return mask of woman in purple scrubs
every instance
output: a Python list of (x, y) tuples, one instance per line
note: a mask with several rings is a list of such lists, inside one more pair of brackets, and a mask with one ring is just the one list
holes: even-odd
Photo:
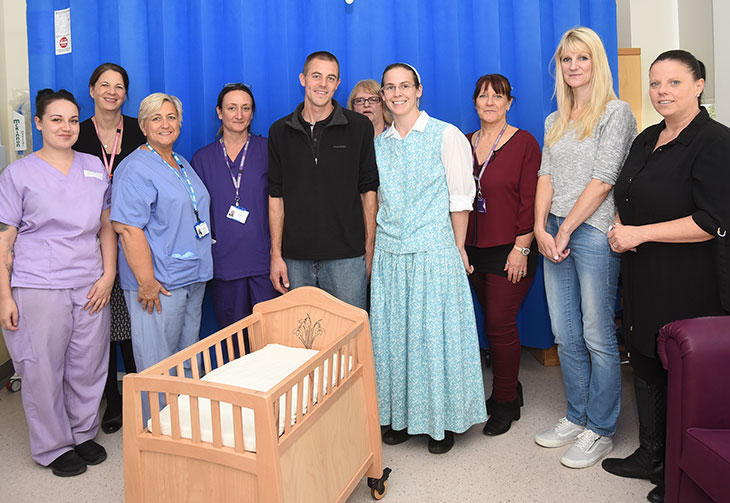
[(207, 188), (211, 198), (211, 228), (215, 243), (212, 247), (214, 270), (214, 278), (209, 285), (213, 300), (217, 323), (222, 328), (250, 314), (255, 304), (277, 296), (269, 278), (270, 254), (270, 238), (268, 220), (268, 165), (267, 138), (250, 133), (250, 125), (255, 109), (255, 102), (251, 90), (242, 83), (225, 85), (218, 97), (216, 112), (222, 123), (217, 140), (194, 153), (191, 164)]
[(43, 136), (43, 148), (11, 164), (0, 176), (0, 321), (15, 370), (23, 379), (22, 400), (29, 428), (31, 453), (35, 461), (52, 469), (54, 475), (67, 477), (84, 473), (86, 466), (100, 463), (108, 457), (103, 447), (94, 442), (99, 426), (99, 408), (107, 372), (110, 313), (108, 305), (116, 272), (117, 237), (111, 227), (109, 177), (99, 158), (71, 150), (79, 134), (79, 109), (74, 97), (64, 89), (57, 92), (47, 89), (39, 91), (36, 101), (35, 125)]

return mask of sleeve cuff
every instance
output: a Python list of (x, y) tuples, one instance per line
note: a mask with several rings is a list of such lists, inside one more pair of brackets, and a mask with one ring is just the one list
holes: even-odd
[(718, 222), (706, 212), (701, 210), (692, 214), (691, 216), (695, 223), (702, 229), (709, 234), (713, 236), (717, 236)]
[(449, 199), (450, 207), (450, 212), (471, 211), (472, 209), (473, 199), (468, 196), (460, 195), (451, 195)]

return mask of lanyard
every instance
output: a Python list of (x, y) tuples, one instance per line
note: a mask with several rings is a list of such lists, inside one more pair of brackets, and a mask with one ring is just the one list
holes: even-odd
[(92, 122), (94, 125), (97, 136), (100, 142), (102, 153), (102, 159), (105, 167), (111, 180), (112, 172), (113, 164), (116, 154), (118, 143), (121, 133), (122, 124), (123, 118), (120, 116), (120, 120), (116, 130), (115, 138), (110, 159), (107, 159), (107, 156), (102, 138), (100, 136), (96, 122), (92, 117)]
[[(507, 127), (507, 123), (506, 122), (496, 139), (494, 144), (491, 149), (483, 164), (478, 176), (475, 175), (474, 177), (480, 190), (481, 189), (481, 185), (480, 181), (489, 161), (493, 155), (496, 148)], [(476, 152), (480, 136), (478, 132), (474, 145), (474, 156), (476, 160)]]
[[(147, 142), (146, 147), (152, 152), (158, 155), (166, 166), (170, 169), (185, 186), (192, 203), (197, 222), (201, 222), (198, 211), (197, 201), (193, 186), (184, 168), (177, 155), (173, 151), (173, 156), (180, 168), (179, 171), (173, 167)], [(184, 179), (180, 176), (180, 172), (182, 172)]]
[(235, 190), (235, 206), (239, 206), (239, 193), (241, 178), (249, 144), (251, 135), (249, 134), (243, 149), (243, 152), (236, 177), (234, 177), (233, 172), (234, 168), (231, 166), (224, 142), (222, 138), (219, 140), (222, 147), (224, 158), (229, 170)]

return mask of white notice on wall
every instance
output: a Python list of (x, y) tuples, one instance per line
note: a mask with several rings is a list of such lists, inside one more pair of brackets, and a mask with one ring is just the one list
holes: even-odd
[(14, 147), (14, 151), (21, 152), (26, 150), (26, 141), (25, 124), (25, 120), (24, 116), (16, 111), (14, 111), (12, 118), (13, 127)]
[(55, 54), (58, 55), (71, 53), (72, 49), (71, 40), (70, 15), (70, 8), (66, 8), (66, 9), (54, 11), (55, 31)]

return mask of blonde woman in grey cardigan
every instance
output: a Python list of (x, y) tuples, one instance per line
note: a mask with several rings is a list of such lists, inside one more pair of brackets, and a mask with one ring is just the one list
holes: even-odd
[(619, 255), (611, 251), (607, 237), (615, 210), (612, 189), (637, 131), (636, 122), (628, 104), (617, 99), (612, 89), (612, 78), (604, 47), (598, 35), (588, 28), (580, 27), (565, 32), (555, 53), (555, 94), (559, 109), (547, 117), (545, 124), (545, 140), (535, 202), (535, 237), (544, 260), (545, 287), (552, 327), (558, 346), (568, 404), (565, 416), (553, 427), (537, 435), (534, 441), (544, 447), (559, 447), (572, 444), (559, 461), (570, 469), (592, 466), (613, 449), (612, 439), (619, 414), (621, 385), (619, 352), (615, 335), (614, 314), (619, 268)]

